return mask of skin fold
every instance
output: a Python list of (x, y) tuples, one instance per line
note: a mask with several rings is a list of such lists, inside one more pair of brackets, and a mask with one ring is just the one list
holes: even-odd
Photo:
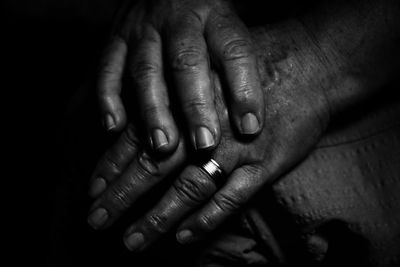
[(226, 90), (229, 95), (229, 104), (233, 124), (240, 134), (252, 136), (260, 132), (264, 120), (262, 91), (258, 73), (254, 45), (248, 30), (237, 16), (229, 1), (196, 1), (180, 0), (168, 1), (155, 0), (151, 1), (139, 1), (129, 8), (127, 14), (121, 12), (117, 19), (120, 23), (104, 55), (98, 93), (105, 127), (110, 130), (120, 130), (126, 123), (126, 111), (120, 96), (123, 72), (126, 72), (132, 81), (136, 96), (139, 100), (141, 116), (146, 127), (151, 147), (160, 152), (170, 152), (176, 148), (179, 137), (179, 133), (170, 109), (170, 97), (177, 98), (187, 121), (189, 134), (194, 149), (211, 149), (218, 144), (220, 137), (220, 127), (213, 99), (214, 95), (211, 78), (211, 65), (218, 68), (219, 73), (223, 73), (224, 80), (227, 84)]
[[(191, 148), (192, 139), (181, 135), (177, 136), (176, 147), (163, 157), (156, 155), (144, 143), (137, 125), (129, 123), (116, 142), (100, 160), (92, 176), (91, 196), (97, 198), (90, 210), (89, 223), (96, 229), (103, 229), (112, 225), (128, 208), (135, 207), (137, 200), (172, 173), (178, 173), (171, 186), (154, 206), (142, 217), (138, 219), (128, 228), (124, 237), (125, 244), (130, 250), (139, 251), (146, 249), (168, 231), (176, 231), (178, 241), (182, 243), (194, 242), (213, 231), (227, 219), (238, 211), (262, 188), (269, 185), (292, 168), (311, 151), (334, 119), (343, 115), (346, 111), (381, 92), (380, 87), (394, 79), (399, 56), (395, 48), (399, 38), (399, 7), (397, 1), (323, 1), (302, 16), (276, 24), (251, 28), (251, 33), (263, 97), (263, 127), (258, 135), (249, 139), (237, 133), (235, 115), (231, 115), (229, 98), (223, 93), (230, 90), (217, 68), (210, 72), (210, 86), (213, 90), (213, 103), (219, 124), (220, 140), (217, 146), (206, 155), (216, 160), (222, 167), (225, 173), (224, 180), (218, 185), (194, 163), (197, 156)], [(157, 51), (149, 48), (154, 57), (158, 57)]]

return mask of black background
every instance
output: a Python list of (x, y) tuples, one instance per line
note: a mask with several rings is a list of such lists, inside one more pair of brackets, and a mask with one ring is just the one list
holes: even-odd
[[(5, 180), (11, 181), (12, 185), (3, 187), (5, 193), (11, 193), (6, 204), (10, 209), (10, 213), (5, 216), (11, 224), (17, 226), (13, 233), (21, 237), (13, 237), (18, 255), (38, 250), (34, 257), (39, 256), (41, 263), (46, 252), (47, 230), (50, 226), (52, 214), (55, 208), (54, 191), (60, 178), (59, 174), (63, 156), (63, 144), (60, 138), (60, 129), (64, 123), (65, 113), (71, 99), (83, 84), (94, 78), (102, 49), (109, 36), (113, 15), (122, 0), (1, 0), (1, 12), (4, 20), (2, 34), (2, 63), (4, 67), (2, 85), (3, 131), (11, 136), (5, 138), (7, 159), (4, 171)], [(246, 10), (245, 5), (239, 10), (244, 13), (266, 12), (265, 16), (272, 22), (279, 13), (290, 16), (291, 12), (298, 12), (300, 4), (295, 1), (285, 0), (275, 4), (269, 3), (267, 9), (259, 8), (265, 1), (254, 1), (252, 10)], [(250, 17), (249, 23), (259, 23), (253, 18), (259, 18), (258, 13)], [(15, 258), (25, 261), (25, 256)]]
[(63, 123), (65, 111), (71, 98), (81, 85), (94, 76), (99, 56), (108, 36), (113, 12), (120, 1), (116, 0), (2, 0), (0, 6), (1, 16), (4, 20), (2, 24), (2, 85), (3, 133), (8, 134), (3, 140), (7, 149), (2, 151), (6, 154), (3, 177), (11, 183), (2, 187), (6, 200), (7, 211), (2, 218), (16, 228), (12, 233), (12, 242), (15, 246), (16, 256), (12, 260), (31, 262), (31, 254), (41, 262), (38, 266), (42, 266), (46, 251), (47, 231), (54, 206), (54, 189), (59, 179), (59, 167), (62, 163), (62, 143), (59, 137), (60, 128)]
[[(2, 89), (3, 95), (3, 131), (11, 134), (11, 141), (6, 140), (11, 147), (8, 158), (12, 161), (4, 168), (9, 171), (5, 179), (17, 183), (10, 189), (12, 196), (7, 204), (11, 203), (12, 211), (18, 214), (18, 221), (21, 225), (17, 231), (25, 238), (16, 238), (18, 254), (39, 249), (41, 259), (46, 252), (47, 227), (49, 227), (52, 210), (54, 210), (53, 191), (59, 179), (59, 168), (62, 163), (63, 145), (59, 138), (59, 133), (64, 121), (64, 114), (71, 99), (80, 87), (95, 76), (100, 53), (109, 35), (112, 17), (121, 0), (2, 0), (2, 16), (5, 20), (2, 36), (3, 53), (2, 62), (5, 69)], [(299, 6), (289, 6), (290, 1), (281, 1), (280, 7), (270, 6), (269, 12), (271, 22), (278, 13), (274, 8), (295, 12), (299, 10)], [(16, 223), (17, 217), (9, 216), (12, 224)], [(26, 238), (27, 233), (33, 233), (36, 237)], [(21, 203), (13, 204), (21, 199)], [(291, 12), (284, 12), (289, 16)]]

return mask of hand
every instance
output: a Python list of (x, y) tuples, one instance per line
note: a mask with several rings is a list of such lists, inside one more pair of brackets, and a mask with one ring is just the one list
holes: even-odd
[(162, 235), (179, 225), (177, 237), (180, 242), (185, 243), (199, 239), (216, 228), (230, 216), (241, 209), (252, 196), (286, 172), (304, 157), (312, 149), (327, 126), (329, 119), (328, 104), (320, 85), (321, 76), (326, 77), (328, 69), (319, 61), (320, 55), (305, 53), (314, 44), (304, 35), (292, 35), (286, 36), (280, 32), (273, 38), (263, 31), (257, 33), (257, 41), (260, 45), (259, 51), (271, 51), (259, 55), (264, 65), (260, 65), (260, 73), (267, 78), (264, 82), (263, 92), (265, 101), (265, 129), (251, 142), (235, 134), (232, 130), (221, 88), (221, 83), (216, 75), (213, 76), (216, 100), (216, 106), (221, 126), (222, 137), (220, 143), (210, 156), (220, 164), (226, 175), (220, 186), (195, 164), (191, 163), (190, 155), (186, 152), (184, 140), (180, 139), (178, 149), (167, 157), (160, 160), (143, 151), (137, 137), (126, 138), (126, 133), (105, 155), (94, 172), (93, 188), (99, 188), (97, 184), (103, 184), (100, 190), (92, 190), (92, 196), (98, 197), (91, 209), (89, 223), (97, 229), (110, 226), (122, 213), (135, 204), (136, 200), (147, 192), (175, 169), (186, 165), (171, 187), (156, 205), (128, 229), (125, 236), (125, 244), (132, 250), (141, 250), (147, 248)]
[[(314, 146), (325, 129), (331, 115), (339, 114), (353, 105), (374, 95), (382, 89), (382, 85), (396, 78), (399, 55), (397, 47), (399, 32), (399, 10), (397, 2), (389, 1), (366, 2), (361, 0), (358, 4), (341, 2), (335, 6), (336, 12), (326, 18), (331, 2), (319, 9), (300, 25), (307, 26), (306, 32), (301, 26), (285, 25), (281, 28), (273, 27), (267, 32), (261, 30), (254, 35), (261, 52), (259, 62), (264, 62), (260, 67), (261, 77), (269, 78), (263, 84), (263, 90), (266, 101), (265, 110), (267, 115), (264, 122), (267, 126), (253, 142), (249, 143), (233, 134), (229, 126), (226, 106), (221, 99), (220, 83), (216, 80), (217, 111), (220, 117), (222, 133), (222, 141), (211, 156), (223, 167), (227, 175), (226, 182), (218, 190), (216, 184), (195, 165), (189, 165), (181, 173), (171, 188), (155, 206), (129, 228), (125, 237), (126, 245), (133, 250), (143, 250), (164, 233), (179, 224), (177, 238), (182, 243), (195, 240), (214, 229), (233, 213), (241, 208), (253, 194), (291, 168)], [(134, 134), (127, 134), (130, 138), (123, 137), (114, 147), (109, 150), (94, 172), (94, 179), (92, 195), (98, 197), (92, 207), (89, 222), (97, 228), (110, 226), (127, 208), (135, 204), (137, 198), (147, 192), (152, 186), (160, 181), (174, 168), (185, 163), (185, 144), (179, 142), (181, 148), (161, 161), (143, 152)], [(131, 147), (127, 146), (130, 140), (136, 140)]]
[[(220, 127), (214, 101), (214, 90), (210, 75), (212, 67), (223, 73), (223, 78), (229, 98), (229, 112), (234, 125), (240, 134), (254, 136), (262, 130), (264, 120), (263, 97), (257, 66), (254, 45), (247, 29), (237, 16), (228, 1), (184, 0), (159, 0), (147, 1), (143, 0), (131, 8), (123, 7), (121, 11), (129, 10), (127, 16), (118, 18), (123, 22), (117, 28), (117, 32), (105, 54), (99, 84), (98, 95), (105, 125), (109, 130), (120, 130), (125, 126), (126, 120), (125, 109), (120, 96), (123, 72), (125, 72), (132, 80), (137, 99), (131, 102), (127, 101), (128, 105), (140, 105), (142, 120), (146, 127), (151, 146), (161, 152), (171, 152), (177, 147), (179, 136), (176, 123), (170, 109), (171, 96), (177, 95), (180, 102), (173, 107), (181, 107), (188, 123), (191, 142), (196, 149), (210, 149), (216, 146), (220, 139)], [(170, 75), (173, 78), (171, 82), (167, 79)]]

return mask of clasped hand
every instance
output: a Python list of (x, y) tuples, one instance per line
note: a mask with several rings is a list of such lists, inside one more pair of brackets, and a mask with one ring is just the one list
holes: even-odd
[[(138, 200), (172, 173), (179, 173), (162, 197), (144, 216), (133, 222), (124, 235), (125, 245), (132, 250), (139, 251), (148, 247), (165, 233), (176, 229), (178, 241), (182, 243), (192, 242), (202, 238), (214, 230), (233, 214), (241, 210), (251, 197), (274, 181), (305, 157), (315, 145), (328, 124), (329, 116), (327, 100), (317, 84), (325, 69), (318, 60), (313, 44), (299, 25), (295, 26), (297, 34), (285, 31), (271, 38), (271, 33), (263, 29), (253, 29), (251, 34), (234, 14), (233, 10), (223, 1), (177, 1), (155, 1), (150, 10), (144, 2), (133, 9), (130, 14), (124, 22), (121, 32), (113, 41), (104, 59), (105, 63), (100, 81), (99, 97), (104, 116), (106, 128), (123, 132), (112, 147), (103, 155), (93, 173), (90, 194), (96, 199), (90, 210), (89, 223), (96, 229), (108, 228), (128, 209), (134, 207)], [(140, 106), (140, 116), (146, 129), (144, 136), (149, 136), (150, 149), (138, 133), (139, 125), (128, 122), (120, 94), (123, 72), (132, 78), (137, 97), (132, 104), (129, 100), (124, 103)], [(209, 156), (219, 163), (225, 174), (220, 184), (213, 180), (193, 161), (198, 149), (207, 149)], [(174, 89), (179, 97), (175, 107), (184, 113), (185, 121), (178, 121), (169, 107), (170, 97), (174, 95)], [(189, 135), (179, 134), (178, 130), (187, 131)], [(204, 129), (210, 130), (211, 135), (204, 133)]]

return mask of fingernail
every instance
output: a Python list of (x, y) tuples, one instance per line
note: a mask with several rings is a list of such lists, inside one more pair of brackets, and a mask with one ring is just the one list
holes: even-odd
[(106, 114), (104, 118), (104, 122), (103, 120), (104, 126), (108, 131), (111, 130), (116, 127), (114, 119), (112, 115), (110, 114)]
[(241, 123), (242, 133), (245, 134), (254, 134), (258, 132), (260, 126), (257, 118), (253, 113), (246, 113), (242, 118)]
[(96, 178), (92, 183), (89, 191), (89, 195), (92, 197), (96, 197), (99, 195), (106, 189), (107, 185), (106, 180), (100, 177), (98, 178)]
[(124, 241), (126, 246), (129, 250), (134, 251), (140, 249), (141, 247), (144, 243), (144, 236), (142, 233), (136, 232), (127, 237)]
[(108, 218), (108, 211), (103, 208), (99, 208), (95, 210), (89, 215), (88, 222), (94, 229), (97, 229), (104, 225)]
[(168, 141), (167, 137), (163, 131), (159, 129), (157, 129), (153, 131), (152, 135), (153, 147), (154, 149), (158, 149), (166, 145), (168, 145)]
[(190, 242), (193, 236), (193, 235), (192, 231), (188, 230), (185, 230), (187, 229), (181, 231), (177, 234), (177, 238), (178, 242), (183, 244), (186, 243)]
[(210, 147), (214, 145), (214, 139), (212, 133), (205, 127), (199, 127), (196, 132), (195, 138), (196, 148), (197, 149), (204, 149)]

